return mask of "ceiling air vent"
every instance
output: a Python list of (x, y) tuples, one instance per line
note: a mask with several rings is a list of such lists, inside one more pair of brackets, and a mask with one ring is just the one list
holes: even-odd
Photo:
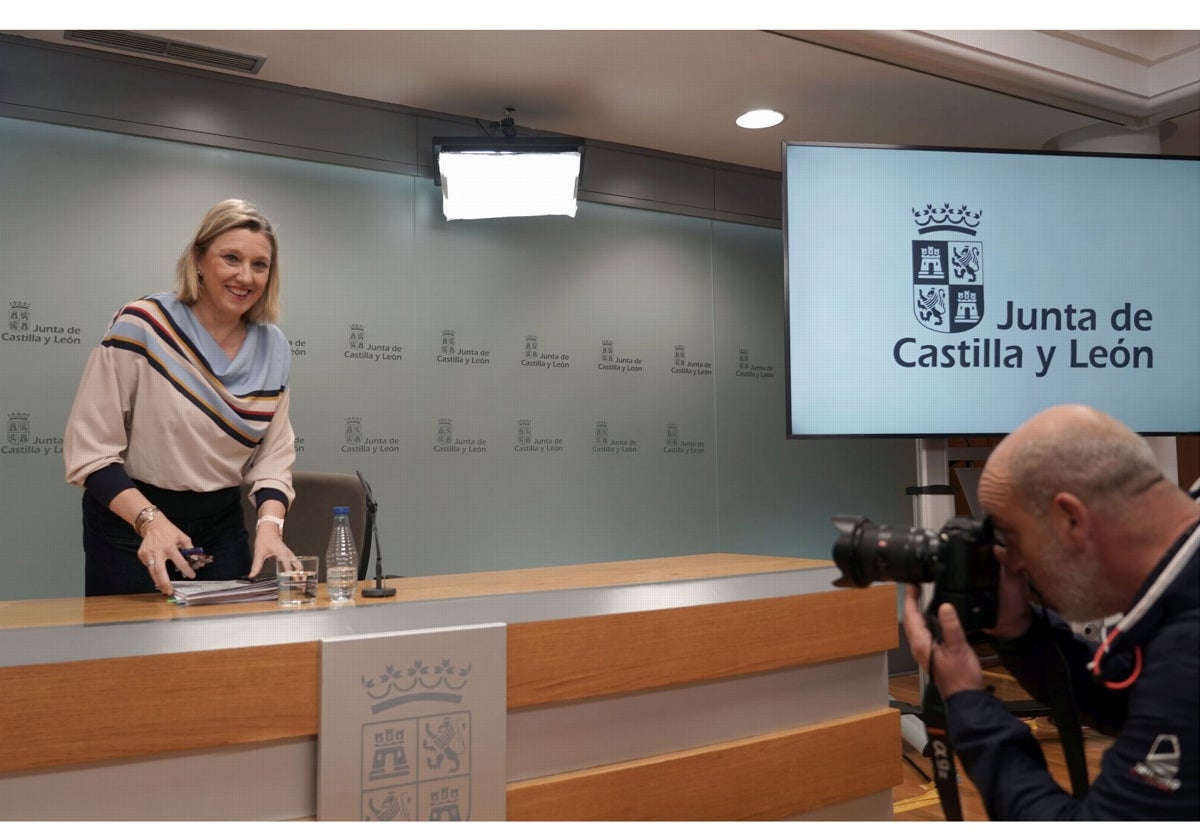
[(252, 74), (257, 74), (265, 62), (265, 58), (233, 52), (135, 32), (95, 30), (64, 31), (64, 40), (126, 52), (142, 54), (171, 59), (197, 65)]

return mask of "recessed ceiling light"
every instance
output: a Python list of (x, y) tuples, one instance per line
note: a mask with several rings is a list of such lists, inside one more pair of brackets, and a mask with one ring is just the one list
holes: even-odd
[(768, 109), (760, 109), (746, 112), (736, 119), (736, 124), (742, 128), (755, 129), (767, 128), (780, 124), (784, 119), (784, 115), (776, 111)]

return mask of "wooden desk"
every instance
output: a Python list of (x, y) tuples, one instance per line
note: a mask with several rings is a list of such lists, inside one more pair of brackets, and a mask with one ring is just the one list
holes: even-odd
[[(283, 610), (272, 603), (188, 608), (168, 604), (158, 595), (0, 603), (0, 818), (61, 820), (65, 814), (90, 819), (289, 819), (315, 815), (315, 739), (318, 733), (319, 639), (345, 634), (461, 624), (464, 615), (508, 624), (508, 819), (669, 819), (890, 818), (890, 790), (901, 777), (898, 714), (887, 706), (886, 651), (897, 644), (894, 586), (833, 589), (831, 563), (788, 558), (717, 554), (395, 580), (396, 599), (359, 599), (353, 608)], [(272, 782), (256, 781), (253, 797), (223, 795), (248, 783), (238, 777), (275, 760), (299, 780), (292, 800), (255, 804)], [(154, 796), (130, 781), (151, 776)], [(185, 790), (169, 796), (176, 775)]]

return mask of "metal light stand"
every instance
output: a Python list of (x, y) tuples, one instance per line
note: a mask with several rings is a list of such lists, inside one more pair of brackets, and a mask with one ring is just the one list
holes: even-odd
[[(914, 527), (937, 530), (955, 513), (954, 495), (925, 492), (928, 487), (949, 487), (949, 462), (947, 441), (943, 437), (916, 440), (918, 485), (912, 490)], [(893, 705), (901, 710), (901, 730), (904, 740), (923, 755), (928, 742), (924, 721), (908, 706), (892, 699)], [(927, 608), (932, 596), (933, 584), (922, 584), (919, 604), (923, 612)], [(918, 697), (924, 697), (928, 679), (927, 671), (918, 665)]]

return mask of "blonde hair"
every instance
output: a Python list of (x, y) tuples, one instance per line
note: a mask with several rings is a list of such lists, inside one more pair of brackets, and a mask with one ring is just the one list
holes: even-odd
[(270, 221), (252, 205), (242, 199), (227, 199), (213, 206), (205, 215), (192, 239), (180, 255), (176, 268), (176, 297), (185, 304), (192, 305), (199, 299), (202, 286), (198, 272), (198, 260), (215, 238), (230, 230), (242, 228), (263, 234), (271, 244), (271, 257), (267, 283), (264, 293), (245, 315), (246, 319), (253, 322), (276, 323), (280, 314), (280, 274), (277, 239)]

